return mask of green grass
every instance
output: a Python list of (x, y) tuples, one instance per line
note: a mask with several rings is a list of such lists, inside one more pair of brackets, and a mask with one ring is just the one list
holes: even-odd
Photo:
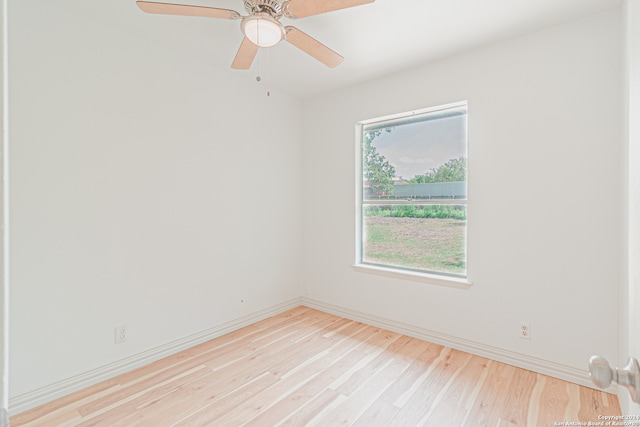
[(465, 225), (466, 221), (448, 218), (444, 219), (434, 218), (380, 217), (365, 217), (363, 261), (385, 265), (406, 267), (415, 269), (456, 274), (465, 274), (466, 270), (465, 239)]
[(370, 205), (364, 207), (364, 214), (367, 218), (371, 216), (390, 217), (415, 218), (428, 218), (451, 219), (466, 220), (466, 210), (465, 206), (455, 205)]

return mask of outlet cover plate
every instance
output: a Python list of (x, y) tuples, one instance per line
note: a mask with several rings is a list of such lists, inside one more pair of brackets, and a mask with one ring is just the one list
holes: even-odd
[(122, 325), (124, 326), (119, 326), (114, 328), (114, 343), (117, 344), (125, 342), (127, 337), (127, 333), (126, 326)]

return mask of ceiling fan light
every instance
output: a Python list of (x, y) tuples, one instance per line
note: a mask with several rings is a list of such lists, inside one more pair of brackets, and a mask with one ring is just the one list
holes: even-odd
[(243, 20), (242, 27), (245, 36), (253, 43), (262, 47), (270, 47), (275, 45), (283, 39), (284, 35), (284, 29), (277, 20), (267, 15), (253, 15), (247, 17)]

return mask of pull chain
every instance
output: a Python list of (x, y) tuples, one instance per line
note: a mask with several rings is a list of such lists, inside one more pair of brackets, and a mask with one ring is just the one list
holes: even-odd
[[(261, 65), (260, 58), (261, 56), (259, 50), (257, 56), (258, 56), (257, 60), (258, 64), (258, 73), (256, 79), (257, 83), (261, 81), (260, 70), (261, 67), (259, 66)], [(259, 20), (258, 23), (256, 30), (257, 39), (258, 47), (260, 44), (260, 29)]]
[[(270, 65), (270, 48), (267, 48), (267, 68), (266, 73), (268, 78), (268, 76)], [(269, 83), (268, 85), (267, 83), (267, 89), (266, 94), (268, 98), (270, 95)]]
[[(261, 73), (261, 62), (262, 52), (261, 54), (262, 49), (259, 49), (257, 61), (258, 65), (258, 73), (256, 77), (256, 82), (262, 82)], [(267, 61), (265, 74), (265, 78), (268, 77), (269, 68), (270, 62), (270, 55), (269, 48), (267, 48)], [(256, 29), (257, 33), (257, 42), (260, 46), (260, 27), (259, 22)], [(269, 97), (270, 95), (270, 90), (267, 84), (266, 96)]]

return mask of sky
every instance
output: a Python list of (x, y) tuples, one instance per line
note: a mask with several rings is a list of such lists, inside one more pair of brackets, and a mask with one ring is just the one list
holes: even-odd
[(395, 168), (397, 177), (407, 179), (412, 178), (416, 175), (422, 175), (432, 168), (437, 168), (452, 158), (467, 157), (466, 138), (466, 115), (445, 118), (414, 123), (397, 126), (389, 133), (384, 131), (371, 143)]

